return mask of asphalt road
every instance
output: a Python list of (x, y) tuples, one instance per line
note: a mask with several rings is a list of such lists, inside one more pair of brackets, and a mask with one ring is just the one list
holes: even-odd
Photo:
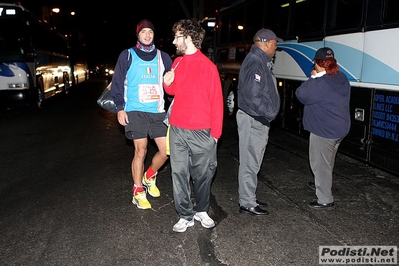
[[(234, 119), (226, 118), (218, 153), (218, 168), (212, 187), (210, 214), (218, 224), (212, 229), (204, 229), (198, 222), (183, 233), (174, 233), (171, 227), (179, 219), (174, 209), (170, 171), (168, 162), (160, 171), (157, 182), (162, 196), (154, 199), (148, 196), (153, 208), (149, 210), (140, 210), (131, 203), (131, 178), (130, 169), (133, 147), (124, 137), (123, 130), (118, 124), (113, 114), (103, 110), (95, 103), (107, 81), (91, 80), (87, 83), (71, 90), (69, 94), (49, 100), (42, 111), (20, 108), (0, 111), (0, 196), (0, 260), (2, 265), (293, 265), (319, 265), (319, 246), (397, 246), (399, 242), (399, 178), (340, 154), (336, 161), (333, 192), (335, 197), (336, 208), (330, 211), (309, 209), (308, 203), (316, 197), (305, 185), (312, 178), (307, 163), (307, 141), (276, 128), (272, 128), (263, 166), (259, 175), (257, 199), (268, 202), (269, 216), (257, 217), (238, 213), (238, 143)], [(148, 152), (150, 157), (156, 151), (151, 142)]]

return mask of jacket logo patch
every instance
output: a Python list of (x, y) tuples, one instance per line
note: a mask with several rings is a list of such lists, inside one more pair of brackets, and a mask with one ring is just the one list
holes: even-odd
[(254, 80), (258, 82), (260, 82), (261, 76), (257, 74), (255, 74)]

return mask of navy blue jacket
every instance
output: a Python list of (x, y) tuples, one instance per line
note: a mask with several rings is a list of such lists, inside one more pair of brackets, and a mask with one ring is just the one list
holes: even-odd
[(311, 78), (304, 82), (296, 91), (296, 95), (299, 101), (304, 104), (303, 126), (305, 130), (324, 138), (335, 139), (345, 137), (349, 131), (351, 123), (350, 114), (350, 85), (345, 73), (339, 72), (330, 76), (326, 74), (320, 77), (315, 78)]
[(272, 65), (272, 58), (259, 48), (253, 45), (245, 58), (240, 69), (239, 76), (239, 81), (237, 89), (237, 102), (238, 108), (250, 116), (259, 121), (263, 124), (269, 126), (271, 121), (274, 120), (280, 109), (280, 97), (277, 90), (276, 80), (271, 70)]

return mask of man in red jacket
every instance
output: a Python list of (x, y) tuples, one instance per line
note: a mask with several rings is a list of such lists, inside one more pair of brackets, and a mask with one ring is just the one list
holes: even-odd
[[(174, 101), (170, 117), (170, 160), (172, 172), (173, 188), (175, 208), (180, 218), (178, 222), (172, 227), (175, 232), (184, 232), (190, 226), (194, 226), (194, 219), (201, 222), (202, 227), (211, 228), (215, 226), (215, 222), (208, 216), (211, 183), (217, 167), (217, 142), (221, 135), (223, 122), (223, 98), (220, 77), (215, 64), (205, 55), (200, 51), (205, 32), (196, 20), (184, 19), (174, 24), (173, 30), (175, 34), (173, 44), (177, 47), (177, 55), (183, 55), (176, 58), (172, 66), (172, 70), (164, 74), (164, 88), (167, 93), (174, 96)], [(190, 177), (192, 177), (195, 200), (193, 204), (190, 198)]]

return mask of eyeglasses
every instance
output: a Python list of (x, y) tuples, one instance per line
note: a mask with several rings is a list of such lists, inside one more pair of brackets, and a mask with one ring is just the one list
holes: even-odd
[(174, 39), (177, 39), (185, 36), (182, 35), (176, 35), (175, 34)]

